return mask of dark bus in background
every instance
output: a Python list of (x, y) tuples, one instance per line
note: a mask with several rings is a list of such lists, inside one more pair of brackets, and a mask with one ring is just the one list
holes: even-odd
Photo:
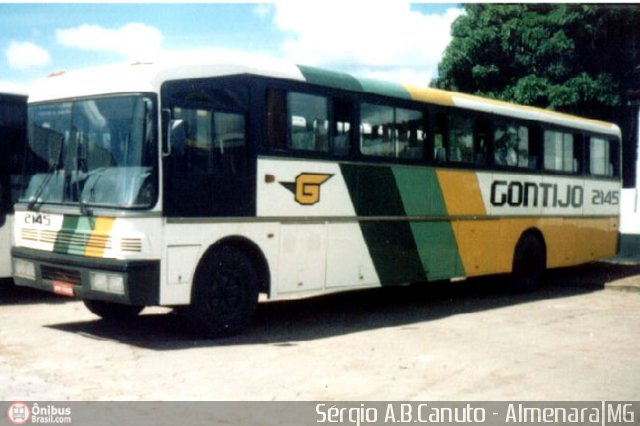
[(10, 255), (13, 212), (13, 204), (17, 199), (21, 186), (20, 177), (22, 170), (22, 159), (26, 134), (27, 96), (23, 94), (0, 92), (0, 278), (6, 278), (11, 276), (11, 266)]

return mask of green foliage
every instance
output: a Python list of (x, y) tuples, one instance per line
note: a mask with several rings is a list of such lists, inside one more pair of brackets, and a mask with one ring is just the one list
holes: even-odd
[(604, 116), (609, 108), (621, 106), (624, 100), (622, 94), (628, 89), (631, 74), (638, 63), (634, 38), (640, 37), (640, 5), (615, 6), (567, 4), (465, 4), (466, 14), (457, 19), (452, 26), (452, 40), (439, 66), (439, 76), (432, 82), (433, 86), (444, 89), (479, 94), (509, 101), (593, 116)]

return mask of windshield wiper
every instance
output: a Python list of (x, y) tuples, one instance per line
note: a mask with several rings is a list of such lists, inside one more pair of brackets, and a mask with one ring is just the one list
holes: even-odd
[(92, 210), (88, 208), (86, 203), (83, 197), (83, 189), (80, 185), (80, 172), (87, 173), (87, 167), (86, 148), (82, 137), (76, 134), (76, 142), (77, 146), (76, 159), (76, 172), (75, 183), (79, 206), (82, 216), (89, 216), (93, 215)]
[(56, 161), (50, 166), (49, 171), (47, 175), (40, 184), (36, 190), (34, 194), (30, 199), (27, 206), (28, 210), (36, 211), (35, 210), (36, 205), (39, 201), (39, 199), (42, 194), (44, 190), (48, 185), (55, 172), (59, 169), (62, 162), (62, 158), (64, 137), (62, 136), (58, 139), (60, 143), (59, 148), (58, 155)]

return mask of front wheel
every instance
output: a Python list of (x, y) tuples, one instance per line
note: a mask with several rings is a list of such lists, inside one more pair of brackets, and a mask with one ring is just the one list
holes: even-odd
[(524, 234), (517, 243), (514, 255), (512, 273), (512, 278), (515, 289), (521, 292), (529, 292), (535, 290), (541, 285), (546, 267), (546, 259), (544, 247), (542, 243), (538, 237), (532, 234)]
[(239, 250), (233, 247), (224, 246), (214, 249), (205, 257), (198, 268), (195, 278), (191, 305), (186, 312), (187, 318), (197, 333), (212, 337), (230, 336), (237, 333), (247, 326), (254, 314), (258, 304), (259, 282), (258, 275), (249, 257)]
[(144, 309), (144, 306), (139, 306), (127, 305), (109, 302), (93, 300), (84, 300), (83, 302), (88, 310), (103, 319), (111, 321), (126, 321), (135, 317)]

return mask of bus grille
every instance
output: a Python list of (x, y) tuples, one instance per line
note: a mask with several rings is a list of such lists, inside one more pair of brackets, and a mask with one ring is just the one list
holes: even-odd
[[(54, 244), (71, 247), (75, 249), (82, 250), (86, 248), (100, 250), (110, 250), (114, 247), (111, 236), (76, 232), (62, 230), (58, 231), (42, 230), (24, 228), (20, 231), (22, 240), (32, 241), (40, 243)], [(124, 252), (142, 252), (142, 240), (139, 238), (122, 238), (120, 241), (120, 250)]]
[(79, 271), (54, 267), (46, 265), (42, 265), (41, 269), (42, 279), (47, 280), (54, 281), (58, 281), (68, 283), (75, 285), (81, 285), (81, 275)]
[(138, 238), (121, 238), (120, 245), (121, 251), (126, 252), (142, 252), (142, 240)]

